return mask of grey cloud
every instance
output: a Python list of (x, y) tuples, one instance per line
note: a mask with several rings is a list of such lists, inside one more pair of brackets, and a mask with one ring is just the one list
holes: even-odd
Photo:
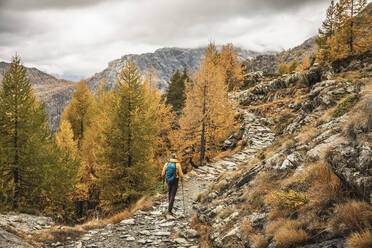
[(0, 0), (0, 6), (3, 8), (7, 8), (20, 11), (24, 10), (47, 9), (54, 9), (73, 8), (77, 8), (91, 6), (95, 5), (99, 3), (110, 1), (111, 0)]
[(0, 0), (0, 61), (13, 55), (15, 51), (20, 53), (26, 62), (54, 74), (84, 76), (88, 76), (103, 69), (109, 61), (127, 53), (135, 53), (150, 52), (158, 48), (166, 46), (193, 47), (205, 45), (208, 41), (213, 40), (217, 43), (233, 42), (249, 49), (271, 49), (288, 48), (315, 34), (329, 0), (164, 0)]

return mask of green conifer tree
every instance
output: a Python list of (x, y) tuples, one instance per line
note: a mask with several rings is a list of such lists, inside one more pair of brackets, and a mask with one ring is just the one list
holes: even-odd
[(337, 18), (337, 7), (333, 0), (332, 0), (326, 12), (326, 19), (322, 22), (322, 26), (318, 31), (319, 35), (316, 39), (316, 41), (320, 48), (324, 48), (327, 44), (327, 39), (335, 33)]
[(102, 194), (103, 204), (115, 205), (127, 204), (139, 197), (144, 190), (149, 186), (150, 180), (153, 176), (150, 168), (153, 148), (158, 130), (156, 123), (156, 114), (151, 107), (151, 102), (146, 99), (146, 93), (144, 83), (142, 77), (133, 63), (128, 62), (121, 72), (117, 81), (117, 87), (116, 99), (113, 105), (113, 113), (110, 127), (105, 132), (105, 148), (104, 155), (107, 167), (102, 172), (104, 173), (101, 177), (102, 186), (103, 190)]
[(26, 69), (21, 65), (19, 57), (14, 57), (9, 70), (5, 74), (2, 83), (2, 88), (0, 91), (0, 153), (1, 157), (0, 162), (0, 196), (3, 208), (8, 209), (12, 209), (35, 208), (41, 210), (61, 208), (67, 209), (69, 202), (65, 197), (72, 187), (64, 187), (70, 185), (75, 163), (71, 160), (64, 160), (64, 156), (60, 153), (55, 143), (47, 126), (47, 117), (43, 104), (37, 101), (32, 91), (30, 82), (26, 75)]
[(187, 69), (187, 67), (184, 67), (183, 73), (181, 74), (178, 68), (172, 76), (170, 80), (170, 82), (165, 94), (166, 98), (166, 104), (168, 105), (172, 105), (172, 109), (175, 111), (179, 111), (182, 110), (185, 104), (186, 95), (185, 92), (185, 81), (190, 81)]

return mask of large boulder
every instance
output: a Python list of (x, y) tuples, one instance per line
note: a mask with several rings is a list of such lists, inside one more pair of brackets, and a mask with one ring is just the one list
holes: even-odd
[(372, 144), (365, 142), (359, 143), (347, 142), (343, 142), (335, 147), (327, 153), (326, 160), (331, 164), (336, 175), (338, 176), (356, 191), (360, 195), (372, 204)]

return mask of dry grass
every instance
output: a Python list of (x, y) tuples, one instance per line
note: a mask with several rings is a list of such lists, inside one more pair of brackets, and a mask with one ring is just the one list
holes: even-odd
[(259, 210), (263, 207), (264, 203), (264, 199), (266, 195), (272, 192), (280, 185), (277, 178), (277, 172), (271, 171), (263, 171), (258, 174), (251, 183), (252, 187), (249, 187), (246, 193), (245, 192), (242, 198), (246, 201), (243, 207), (247, 215), (251, 212)]
[(297, 228), (298, 223), (294, 220), (289, 219), (285, 218), (280, 218), (276, 220), (267, 224), (265, 227), (265, 232), (268, 237), (273, 237), (280, 227), (286, 226), (287, 227), (293, 228)]
[(190, 223), (191, 227), (196, 230), (197, 230), (200, 236), (199, 241), (200, 242), (199, 244), (200, 248), (211, 248), (213, 247), (209, 240), (208, 234), (209, 234), (210, 227), (200, 222), (197, 216), (197, 214), (194, 214), (191, 218)]
[(111, 224), (116, 224), (127, 218), (132, 216), (132, 212), (128, 210), (125, 210), (121, 212), (112, 216), (105, 220), (106, 223)]
[(126, 209), (102, 221), (106, 224), (116, 224), (127, 218), (131, 217), (137, 210), (148, 210), (152, 207), (153, 203), (153, 198), (143, 197), (139, 200), (132, 206), (128, 209)]
[(307, 193), (308, 198), (310, 202), (310, 206), (317, 206), (320, 208), (328, 207), (327, 206), (330, 201), (341, 201), (343, 196), (342, 195), (342, 184), (340, 180), (334, 173), (331, 167), (323, 162), (319, 162), (308, 165), (305, 170), (306, 179), (311, 186)]
[(273, 237), (279, 247), (289, 247), (289, 246), (301, 243), (307, 240), (308, 236), (306, 232), (301, 228), (303, 224), (295, 220), (280, 218), (275, 221), (268, 224), (265, 228), (265, 232), (268, 237)]
[(199, 202), (201, 202), (202, 203), (206, 201), (207, 197), (207, 192), (205, 191), (198, 193), (197, 198), (196, 196), (196, 201)]
[[(60, 229), (54, 228), (49, 229), (31, 233), (25, 237), (24, 238), (27, 242), (38, 247), (43, 246), (43, 244), (49, 244), (57, 242), (62, 242), (62, 243), (69, 239), (76, 239), (88, 232), (81, 226), (77, 226), (75, 227), (64, 227)], [(19, 233), (18, 236), (20, 236)]]
[(349, 236), (346, 241), (346, 248), (368, 248), (372, 247), (372, 231), (370, 230), (366, 230), (360, 233), (354, 233)]
[(150, 210), (153, 205), (155, 197), (158, 197), (156, 196), (154, 197), (143, 197), (134, 204), (135, 205), (131, 207), (131, 212), (133, 212), (133, 213), (138, 210), (142, 210), (147, 211), (145, 210)]
[(248, 238), (252, 233), (253, 229), (250, 221), (248, 220), (244, 221), (240, 226), (240, 230), (241, 234), (244, 239), (248, 239)]
[(296, 137), (299, 143), (306, 143), (311, 141), (314, 137), (318, 136), (321, 132), (322, 131), (318, 129), (319, 128), (308, 126), (302, 130), (301, 131)]
[(217, 217), (221, 218), (222, 219), (223, 219), (229, 216), (234, 212), (235, 208), (236, 207), (230, 207), (232, 208), (228, 208), (224, 209), (218, 213)]
[(346, 135), (355, 139), (357, 136), (357, 130), (359, 130), (365, 133), (371, 132), (372, 128), (372, 93), (371, 93), (369, 88), (372, 88), (371, 86), (368, 86), (367, 90), (365, 90), (366, 94), (366, 95), (363, 96), (361, 101), (356, 105), (354, 109), (354, 113), (350, 119), (349, 117), (349, 120), (344, 126), (343, 130)]
[(235, 177), (241, 174), (242, 173), (238, 170), (234, 171), (226, 171), (221, 173), (217, 179), (217, 181), (219, 181), (223, 179), (230, 179)]
[(225, 180), (223, 180), (217, 183), (213, 183), (213, 181), (210, 185), (210, 189), (213, 191), (217, 191), (218, 192), (226, 190), (229, 186), (229, 183)]
[(268, 242), (264, 235), (260, 234), (254, 234), (249, 237), (251, 247), (256, 248), (262, 248), (267, 247), (269, 243)]
[(346, 234), (355, 231), (361, 231), (365, 229), (372, 229), (372, 206), (365, 202), (353, 200), (350, 200), (344, 204), (340, 204), (336, 206), (334, 215), (331, 218), (329, 222), (329, 228), (333, 233), (340, 234)]
[(287, 109), (282, 110), (279, 115), (278, 113), (274, 119), (274, 120), (276, 124), (274, 128), (274, 132), (279, 135), (283, 134), (283, 133), (289, 124), (295, 119), (296, 115), (291, 112), (291, 110)]
[(210, 243), (210, 242), (203, 240), (200, 242), (200, 248), (212, 248), (213, 247)]
[(288, 229), (281, 227), (276, 233), (274, 237), (276, 244), (280, 247), (289, 247), (293, 245), (305, 242), (308, 238), (308, 236), (306, 232), (302, 229), (296, 230), (298, 229)]
[(282, 218), (286, 218), (290, 217), (292, 213), (287, 209), (272, 209), (269, 213), (267, 217), (268, 220), (271, 221), (278, 220), (276, 219)]
[(80, 228), (86, 231), (97, 229), (104, 227), (107, 223), (107, 221), (106, 220), (96, 219), (92, 219), (81, 225), (75, 226), (78, 228)]

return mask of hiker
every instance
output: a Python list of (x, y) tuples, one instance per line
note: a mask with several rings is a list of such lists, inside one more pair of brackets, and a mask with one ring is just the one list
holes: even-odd
[(172, 210), (175, 198), (177, 192), (179, 179), (183, 180), (183, 174), (180, 162), (177, 159), (176, 153), (172, 153), (171, 156), (170, 160), (166, 163), (165, 163), (163, 168), (162, 173), (163, 180), (166, 179), (168, 187), (168, 200), (169, 198), (168, 213), (172, 215), (173, 215)]

